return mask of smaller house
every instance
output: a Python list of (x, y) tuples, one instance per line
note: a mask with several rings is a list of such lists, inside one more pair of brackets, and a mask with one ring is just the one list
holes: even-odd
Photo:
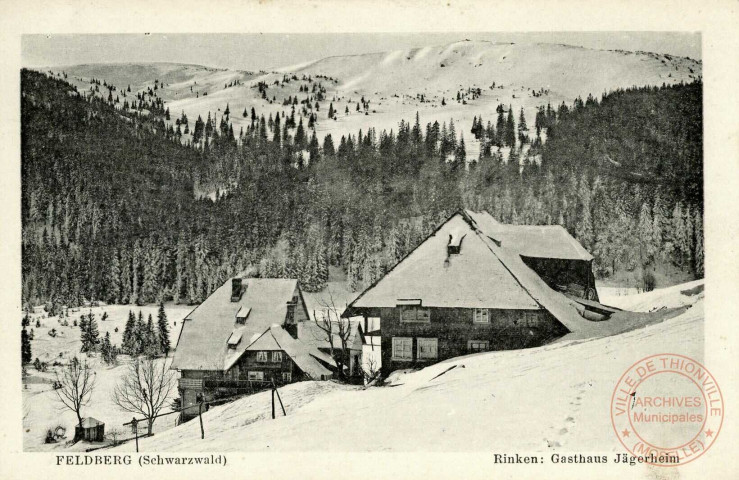
[(247, 278), (237, 276), (224, 283), (184, 319), (171, 367), (180, 371), (179, 389), (183, 421), (196, 415), (199, 400), (209, 401), (244, 393), (251, 393), (271, 386), (273, 381), (277, 385), (310, 379), (318, 380), (331, 378), (336, 364), (330, 356), (297, 339), (298, 323), (308, 320), (308, 313), (296, 279)]
[(92, 417), (87, 417), (83, 419), (81, 424), (75, 427), (75, 441), (83, 440), (90, 442), (103, 442), (105, 437), (105, 431), (104, 433), (105, 424), (102, 422)]
[(329, 380), (334, 374), (330, 368), (335, 367), (334, 361), (330, 356), (319, 351), (307, 343), (297, 340), (290, 336), (288, 332), (279, 325), (273, 325), (252, 341), (238, 361), (227, 367), (226, 378), (244, 378), (250, 382), (280, 385), (303, 380)]

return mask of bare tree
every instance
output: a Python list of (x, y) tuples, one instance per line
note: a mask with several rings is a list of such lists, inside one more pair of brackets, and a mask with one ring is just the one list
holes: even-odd
[(114, 428), (110, 429), (106, 435), (108, 437), (111, 439), (113, 446), (119, 445), (120, 443), (120, 439), (123, 435), (123, 433), (120, 429), (114, 427)]
[(56, 370), (56, 380), (59, 387), (54, 390), (60, 402), (67, 408), (75, 412), (79, 426), (82, 422), (81, 409), (89, 403), (95, 386), (95, 379), (94, 372), (88, 365), (86, 361), (83, 363), (75, 356), (70, 361), (68, 365), (60, 370)]
[(328, 341), (330, 348), (330, 355), (337, 363), (339, 378), (345, 378), (344, 367), (348, 362), (349, 356), (349, 341), (352, 331), (352, 325), (350, 319), (341, 317), (341, 311), (336, 305), (331, 288), (327, 289), (328, 299), (324, 298), (318, 303), (324, 308), (319, 312), (314, 312), (314, 322)]
[(131, 413), (143, 415), (147, 420), (148, 434), (151, 434), (155, 417), (168, 400), (175, 384), (174, 378), (175, 374), (167, 368), (166, 361), (160, 361), (150, 358), (143, 357), (134, 359), (130, 364), (120, 383), (115, 387), (112, 396), (113, 402), (123, 410)]

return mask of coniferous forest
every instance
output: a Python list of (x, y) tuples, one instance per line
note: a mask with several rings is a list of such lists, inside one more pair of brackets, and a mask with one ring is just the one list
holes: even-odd
[[(351, 288), (358, 290), (377, 279), (458, 208), (485, 209), (503, 223), (562, 224), (594, 255), (596, 276), (605, 279), (636, 271), (649, 289), (651, 272), (673, 269), (695, 277), (703, 277), (703, 224), (702, 83), (636, 88), (605, 93), (601, 98), (573, 99), (573, 103), (542, 107), (532, 120), (504, 105), (466, 125), (421, 123), (419, 118), (401, 122), (394, 132), (370, 130), (341, 138), (317, 138), (313, 116), (305, 122), (290, 115), (265, 118), (252, 110), (248, 129), (235, 134), (226, 115), (216, 120), (182, 121), (197, 133), (197, 143), (181, 142), (179, 120), (176, 131), (165, 123), (171, 113), (160, 103), (140, 101), (136, 108), (120, 108), (112, 97), (85, 95), (61, 79), (25, 69), (21, 72), (22, 172), (22, 299), (25, 305), (46, 303), (52, 311), (61, 305), (77, 306), (85, 300), (141, 304), (166, 301), (197, 304), (232, 275), (244, 271), (259, 276), (298, 278), (305, 291), (319, 291), (327, 285), (329, 266), (342, 267)], [(463, 137), (479, 139), (482, 146), (479, 158), (468, 158)], [(214, 192), (211, 198), (197, 194), (204, 189)]]

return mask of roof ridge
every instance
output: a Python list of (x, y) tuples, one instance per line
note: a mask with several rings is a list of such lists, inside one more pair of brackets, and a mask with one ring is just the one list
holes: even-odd
[[(470, 217), (469, 220), (470, 225), (474, 233), (480, 237), (483, 242), (496, 259), (498, 260), (514, 279), (534, 302), (541, 307), (543, 307), (539, 301), (533, 296), (529, 290), (520, 280), (510, 268), (490, 246), (484, 237), (486, 237), (495, 242), (498, 241), (487, 235), (477, 226), (477, 222)], [(502, 244), (497, 248), (504, 248)], [(482, 212), (490, 215), (487, 211)], [(469, 217), (466, 212), (465, 210), (465, 215)]]

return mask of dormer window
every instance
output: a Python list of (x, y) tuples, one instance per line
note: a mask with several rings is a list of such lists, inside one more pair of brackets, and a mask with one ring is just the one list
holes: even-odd
[(246, 322), (247, 317), (248, 317), (251, 310), (251, 308), (249, 307), (241, 307), (239, 311), (237, 312), (236, 317), (236, 323), (240, 325), (244, 325)]
[(242, 332), (238, 331), (234, 331), (230, 336), (227, 342), (229, 349), (235, 349), (238, 344), (239, 344), (242, 337)]

